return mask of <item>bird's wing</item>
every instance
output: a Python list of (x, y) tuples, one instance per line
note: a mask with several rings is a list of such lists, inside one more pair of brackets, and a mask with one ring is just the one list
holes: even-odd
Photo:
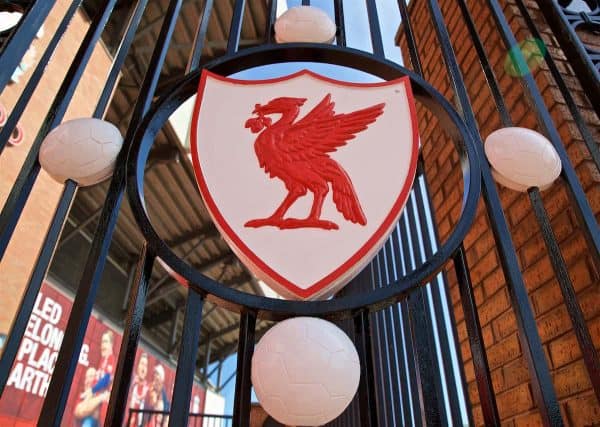
[(306, 160), (323, 157), (343, 146), (360, 132), (365, 130), (371, 124), (382, 114), (385, 103), (379, 104), (350, 113), (335, 115), (333, 108), (335, 104), (330, 99), (328, 94), (317, 106), (303, 118), (289, 128), (285, 133), (278, 147), (288, 160)]

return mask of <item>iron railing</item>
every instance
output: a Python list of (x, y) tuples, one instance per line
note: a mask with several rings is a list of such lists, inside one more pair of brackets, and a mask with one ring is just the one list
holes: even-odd
[[(200, 58), (214, 1), (206, 0), (185, 76), (160, 100), (152, 102), (183, 0), (172, 0), (169, 4), (135, 107), (81, 278), (53, 376), (37, 425), (60, 426), (81, 347), (125, 191), (145, 239), (130, 292), (124, 333), (105, 425), (120, 426), (134, 415), (151, 416), (159, 414), (128, 412), (125, 407), (154, 259), (158, 256), (189, 282), (184, 327), (168, 426), (192, 425), (197, 414), (188, 414), (204, 301), (208, 300), (241, 313), (234, 412), (229, 425), (248, 426), (251, 394), (250, 368), (257, 317), (276, 320), (299, 315), (318, 316), (338, 321), (355, 340), (362, 364), (358, 398), (333, 425), (351, 426), (460, 424), (464, 418), (473, 423), (455, 330), (442, 335), (446, 309), (455, 328), (442, 269), (451, 260), (456, 271), (474, 365), (477, 388), (486, 425), (500, 425), (500, 421), (467, 262), (462, 242), (474, 217), (481, 189), (517, 321), (521, 347), (528, 363), (534, 397), (545, 425), (563, 425), (560, 408), (498, 192), (483, 152), (477, 121), (440, 6), (436, 0), (414, 0), (412, 7), (427, 7), (456, 100), (454, 107), (422, 78), (423, 72), (409, 12), (405, 1), (398, 2), (413, 72), (385, 59), (375, 0), (366, 0), (373, 52), (363, 52), (346, 47), (343, 1), (333, 0), (338, 33), (335, 46), (305, 44), (271, 45), (276, 2), (270, 0), (265, 45), (240, 51), (239, 44), (245, 0), (235, 0), (225, 56), (201, 65)], [(207, 278), (176, 256), (154, 230), (142, 202), (144, 166), (156, 133), (176, 107), (195, 93), (201, 67), (226, 75), (256, 66), (287, 61), (311, 61), (350, 66), (386, 79), (409, 75), (416, 99), (434, 114), (453, 140), (462, 160), (464, 191), (461, 216), (450, 236), (441, 244), (430, 225), (431, 207), (424, 167), (420, 167), (410, 201), (395, 231), (373, 262), (339, 296), (329, 301), (303, 302), (274, 300), (238, 292)], [(40, 170), (37, 156), (42, 139), (61, 121), (94, 48), (117, 0), (104, 0), (86, 34), (0, 215), (0, 258), (4, 254)], [(0, 363), (0, 392), (3, 392), (31, 312), (77, 188), (76, 182), (67, 181), (5, 346)], [(562, 177), (597, 267), (600, 263), (600, 234), (597, 221), (531, 73), (525, 73), (521, 80), (541, 128), (556, 148), (563, 164)], [(538, 189), (531, 188), (529, 196), (562, 291), (596, 397), (600, 397), (600, 372), (598, 358)], [(586, 89), (593, 106), (598, 106), (597, 59), (565, 25), (564, 11), (555, 0), (537, 0)], [(31, 2), (23, 18), (5, 44), (0, 57), (0, 91), (5, 85), (55, 1), (40, 0)], [(37, 86), (42, 73), (80, 1), (73, 1), (0, 134), (1, 151)], [(102, 118), (148, 1), (140, 0), (131, 3), (131, 16), (93, 116)], [(504, 125), (511, 124), (506, 104), (465, 0), (456, 0)], [(549, 53), (545, 58), (598, 167), (598, 149)], [(498, 0), (485, 0), (507, 51), (518, 45)], [(522, 0), (515, 0), (531, 31), (537, 31)], [(449, 357), (451, 350), (459, 357), (458, 370)], [(461, 410), (460, 395), (467, 405)], [(524, 61), (517, 49), (517, 61)]]

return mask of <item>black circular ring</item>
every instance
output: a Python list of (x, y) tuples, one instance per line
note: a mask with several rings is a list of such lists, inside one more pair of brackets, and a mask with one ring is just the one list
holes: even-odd
[(421, 77), (394, 63), (354, 49), (312, 44), (288, 44), (265, 46), (244, 50), (233, 55), (222, 57), (207, 64), (204, 68), (223, 75), (228, 75), (257, 66), (286, 62), (318, 62), (346, 66), (363, 71), (387, 80), (405, 76), (409, 77), (415, 98), (433, 112), (454, 142), (461, 159), (464, 187), (461, 216), (454, 230), (441, 247), (418, 268), (388, 286), (375, 289), (369, 292), (322, 301), (299, 301), (275, 299), (249, 294), (227, 287), (202, 274), (177, 256), (155, 231), (145, 209), (143, 186), (145, 164), (156, 135), (168, 118), (183, 102), (196, 93), (199, 82), (200, 71), (194, 72), (175, 85), (172, 91), (157, 101), (134, 135), (127, 162), (127, 189), (132, 212), (152, 252), (188, 281), (188, 286), (211, 301), (229, 310), (254, 312), (259, 318), (277, 320), (294, 316), (313, 316), (334, 319), (349, 317), (362, 310), (378, 310), (400, 300), (410, 290), (434, 277), (457, 249), (467, 233), (474, 218), (480, 193), (480, 172), (475, 143), (467, 127), (447, 100)]

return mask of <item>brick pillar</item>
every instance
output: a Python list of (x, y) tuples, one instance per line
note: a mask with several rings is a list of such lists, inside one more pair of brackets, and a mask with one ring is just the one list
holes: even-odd
[[(600, 407), (595, 397), (567, 311), (527, 195), (498, 186), (499, 191), (535, 316), (565, 423), (572, 426), (600, 425)], [(519, 343), (516, 321), (483, 202), (480, 203), (476, 218), (465, 244), (500, 417), (506, 426), (540, 425), (541, 420), (532, 395), (528, 369)], [(542, 195), (595, 345), (600, 346), (600, 274), (594, 266), (564, 185), (558, 182)], [(443, 242), (453, 228), (460, 214), (462, 184), (458, 155), (434, 117), (423, 106), (418, 105), (419, 127), (422, 140), (425, 168), (440, 236)], [(502, 125), (456, 0), (439, 0), (477, 118), (482, 139)], [(596, 216), (600, 219), (600, 175), (593, 164), (563, 99), (544, 62), (533, 73)], [(485, 1), (467, 0), (468, 5), (500, 86), (515, 125), (540, 130), (518, 77), (513, 77), (503, 69), (507, 53)], [(427, 5), (422, 1), (411, 1), (410, 14), (426, 79), (452, 102), (453, 95)], [(556, 61), (595, 137), (600, 142), (600, 124), (534, 1), (526, 1), (542, 35), (545, 44)], [(476, 424), (484, 425), (455, 273), (449, 265), (448, 277), (470, 399)], [(518, 41), (531, 37), (513, 0), (501, 0), (505, 15)], [(398, 39), (406, 64), (411, 67), (402, 26)]]

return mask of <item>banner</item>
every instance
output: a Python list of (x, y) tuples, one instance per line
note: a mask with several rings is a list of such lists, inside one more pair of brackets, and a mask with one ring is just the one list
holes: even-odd
[[(0, 427), (23, 427), (36, 425), (57, 359), (73, 300), (45, 282), (38, 296), (0, 404)], [(107, 408), (122, 336), (115, 328), (92, 314), (89, 322), (62, 423), (63, 426), (95, 427), (103, 424)], [(136, 409), (166, 411), (170, 409), (175, 373), (173, 367), (158, 358), (141, 344), (138, 348), (128, 401), (129, 408)], [(144, 416), (134, 413), (125, 415), (131, 426), (142, 427), (159, 425), (167, 420), (160, 415)], [(190, 405), (190, 410), (197, 413), (203, 411), (205, 399), (205, 389), (194, 383)]]

